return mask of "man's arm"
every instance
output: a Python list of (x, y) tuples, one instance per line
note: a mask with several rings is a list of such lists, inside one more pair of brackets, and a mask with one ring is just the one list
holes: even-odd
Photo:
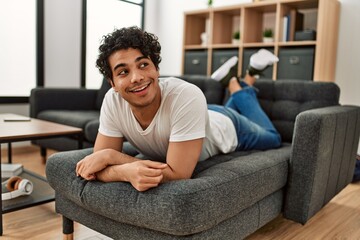
[(94, 149), (94, 153), (85, 157), (77, 163), (76, 170), (77, 175), (82, 177), (87, 180), (93, 180), (97, 179), (105, 182), (120, 181), (126, 181), (131, 183), (138, 191), (144, 191), (152, 187), (156, 187), (161, 181), (163, 177), (162, 171), (167, 165), (159, 162), (151, 161), (138, 161), (139, 159), (132, 157), (121, 152), (123, 143), (123, 139), (121, 138), (108, 137), (99, 133), (96, 139)]
[[(103, 181), (126, 181), (131, 183), (133, 187), (140, 191), (144, 191), (157, 186), (162, 182), (166, 182), (174, 180), (191, 178), (192, 174), (200, 156), (202, 148), (203, 138), (180, 142), (170, 142), (168, 150), (166, 164), (155, 161), (146, 160), (136, 161), (139, 160), (128, 155), (129, 162), (119, 165), (109, 166), (98, 174), (96, 175)], [(121, 155), (123, 153), (116, 153)]]
[(105, 182), (118, 181), (126, 181), (131, 183), (138, 191), (144, 191), (152, 187), (156, 187), (161, 182), (165, 182), (173, 180), (190, 178), (197, 163), (202, 149), (203, 138), (180, 142), (170, 142), (167, 155), (167, 164), (154, 161), (138, 161), (139, 159), (132, 157), (121, 152), (123, 142), (122, 138), (107, 137), (99, 133), (94, 148), (94, 153), (84, 158), (77, 164), (76, 171), (78, 175), (88, 180), (98, 179)]
[(170, 142), (167, 154), (167, 158), (166, 162), (168, 167), (163, 170), (163, 174), (164, 176), (162, 181), (164, 182), (179, 179), (187, 179), (191, 178), (192, 174), (197, 163), (200, 157), (203, 142), (203, 138), (198, 139), (180, 142)]
[(119, 137), (112, 137), (106, 136), (98, 132), (94, 146), (94, 152), (96, 152), (105, 149), (112, 149), (116, 150), (120, 152), (122, 151), (123, 143), (123, 138)]
[(77, 175), (82, 177), (88, 180), (93, 180), (97, 177), (94, 174), (104, 169), (110, 165), (121, 164), (120, 162), (125, 160), (121, 158), (114, 158), (113, 155), (116, 152), (121, 152), (123, 143), (123, 138), (111, 137), (105, 136), (99, 133), (98, 134), (94, 146), (94, 150), (93, 154), (87, 156), (83, 159), (78, 162), (76, 167), (76, 171)]

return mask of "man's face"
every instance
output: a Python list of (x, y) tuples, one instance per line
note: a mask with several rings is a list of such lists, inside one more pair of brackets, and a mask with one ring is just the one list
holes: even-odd
[(158, 82), (159, 73), (152, 61), (141, 53), (138, 49), (128, 48), (130, 49), (115, 51), (109, 58), (109, 62), (112, 72), (113, 79), (112, 86), (116, 92), (118, 92), (132, 107), (147, 107), (152, 105), (150, 104), (159, 104), (161, 97), (160, 88)]

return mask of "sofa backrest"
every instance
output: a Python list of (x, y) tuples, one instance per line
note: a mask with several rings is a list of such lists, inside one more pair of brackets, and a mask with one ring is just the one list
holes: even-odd
[(100, 110), (104, 97), (106, 93), (111, 87), (111, 86), (108, 81), (104, 78), (103, 77), (103, 81), (101, 86), (97, 93), (97, 95), (95, 103), (95, 109), (96, 109)]
[[(269, 79), (258, 79), (254, 85), (258, 90), (258, 96), (259, 102), (265, 112), (269, 117), (281, 135), (284, 142), (291, 142), (293, 134), (295, 121), (296, 116), (301, 112), (311, 109), (329, 106), (339, 105), (340, 88), (335, 83), (329, 82), (318, 82), (299, 80), (279, 80), (273, 81)], [(223, 104), (226, 100), (228, 96), (227, 92), (220, 83), (206, 76), (200, 75), (183, 75), (177, 77), (187, 81), (196, 85), (202, 90), (207, 100), (207, 104)], [(103, 83), (98, 93), (96, 104), (97, 109), (100, 109), (102, 101), (106, 92), (110, 87), (109, 83), (104, 79)]]
[[(269, 79), (258, 79), (254, 85), (258, 90), (258, 96), (259, 102), (265, 112), (269, 117), (281, 135), (284, 142), (291, 142), (293, 134), (295, 121), (296, 116), (301, 112), (311, 109), (329, 106), (339, 105), (340, 88), (335, 83), (329, 82), (318, 82), (299, 80), (281, 80), (273, 81)], [(220, 83), (213, 80), (205, 76), (191, 75), (178, 76), (178, 77), (199, 86), (198, 87), (203, 91), (208, 103), (217, 104), (223, 104), (226, 100), (228, 95)]]
[(220, 83), (206, 76), (202, 75), (183, 75), (177, 77), (186, 81), (194, 84), (200, 88), (203, 92), (206, 98), (208, 104), (223, 104), (224, 99), (226, 95), (226, 93), (224, 89)]
[(299, 80), (279, 80), (275, 81), (269, 80), (257, 80), (254, 86), (259, 90), (258, 97), (260, 104), (265, 112), (272, 121), (274, 125), (281, 135), (284, 142), (291, 142), (293, 134), (295, 121), (296, 116), (300, 113), (307, 110), (329, 106), (339, 105), (340, 88), (335, 83), (329, 82), (318, 82)]

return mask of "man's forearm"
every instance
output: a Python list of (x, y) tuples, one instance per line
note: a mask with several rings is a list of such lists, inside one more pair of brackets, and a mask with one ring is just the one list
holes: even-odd
[(161, 182), (167, 182), (175, 180), (186, 179), (190, 179), (192, 175), (192, 171), (190, 169), (189, 172), (191, 174), (186, 174), (177, 172), (168, 165), (163, 171), (163, 178)]
[(134, 162), (112, 165), (111, 165), (96, 174), (97, 179), (104, 182), (122, 181), (131, 183), (136, 190), (140, 191), (144, 191), (150, 188), (158, 186), (163, 178), (163, 171), (168, 165), (163, 163), (148, 160), (136, 161), (132, 161)]
[(126, 154), (113, 149), (105, 149), (103, 154), (104, 154), (104, 158), (108, 166), (109, 165), (119, 165), (127, 163), (130, 163), (138, 160), (140, 160), (136, 158)]
[[(142, 160), (125, 154), (120, 152), (114, 152), (116, 153), (112, 153), (108, 156), (110, 163), (109, 165), (123, 165), (129, 163)], [(167, 166), (167, 167), (162, 170), (162, 173), (163, 177), (162, 182), (166, 182), (180, 179), (189, 178), (192, 176), (184, 176), (176, 172), (168, 165)], [(113, 170), (110, 174), (114, 180), (120, 181), (124, 181), (124, 175), (121, 173), (127, 168), (124, 166), (113, 166), (112, 170)], [(156, 161), (152, 161), (154, 162), (161, 163), (157, 161)]]

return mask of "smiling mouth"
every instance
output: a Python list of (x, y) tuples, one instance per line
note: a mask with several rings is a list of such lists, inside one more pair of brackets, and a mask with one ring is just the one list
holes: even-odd
[(149, 87), (150, 83), (147, 84), (139, 87), (133, 88), (135, 89), (130, 89), (129, 92), (137, 93), (142, 91)]

